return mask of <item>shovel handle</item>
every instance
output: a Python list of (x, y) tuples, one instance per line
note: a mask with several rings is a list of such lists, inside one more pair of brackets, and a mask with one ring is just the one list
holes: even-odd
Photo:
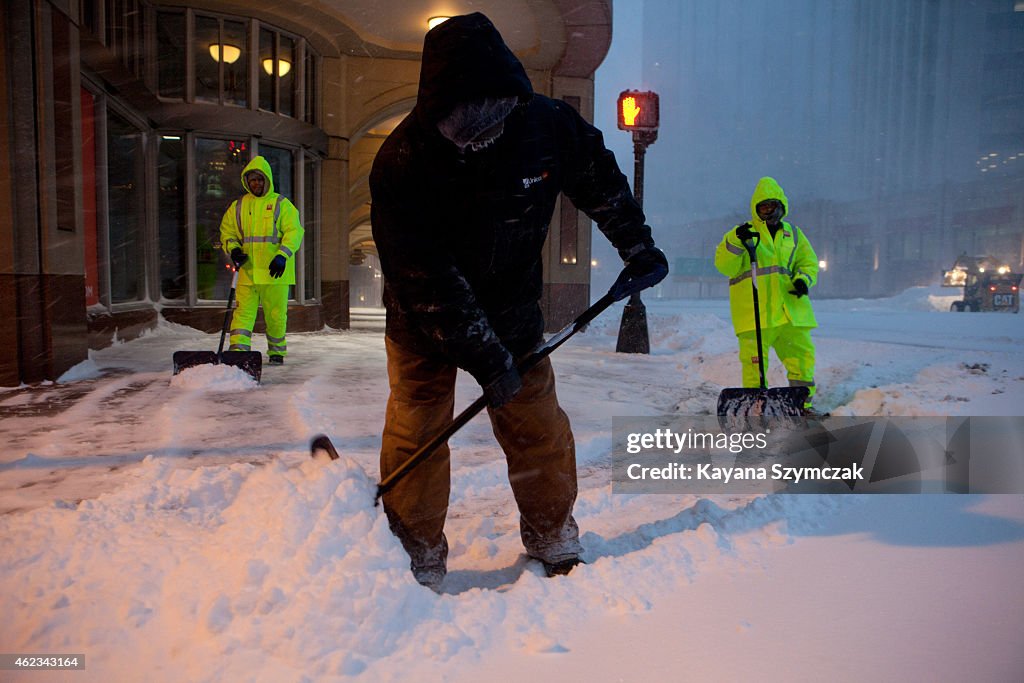
[[(381, 497), (392, 488), (415, 467), (430, 456), (433, 452), (487, 406), (486, 396), (480, 396), (457, 416), (448, 426), (418, 450), (380, 482), (377, 488), (374, 504), (377, 505)], [(588, 324), (616, 300), (610, 292), (596, 302), (562, 330), (543, 343), (517, 364), (517, 370), (523, 375)]]
[(239, 270), (233, 266), (229, 266), (233, 271), (233, 276), (229, 293), (222, 331), (218, 348), (217, 355), (218, 359), (221, 357), (230, 323), (235, 294), (239, 276)]
[(744, 245), (748, 252), (751, 262), (751, 275), (755, 328), (759, 370), (760, 386), (762, 390), (767, 388), (764, 364), (760, 315), (759, 308), (759, 300), (757, 284), (757, 262), (756, 251), (760, 241), (760, 235), (758, 234), (755, 239), (744, 241)]

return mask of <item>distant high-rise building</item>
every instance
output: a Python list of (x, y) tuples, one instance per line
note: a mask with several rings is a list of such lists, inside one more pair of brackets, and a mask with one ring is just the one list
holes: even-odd
[(996, 152), (1000, 171), (1024, 138), (1024, 11), (1014, 11), (1015, 0), (895, 0), (785, 0), (774, 2), (751, 0), (648, 0), (644, 3), (643, 82), (661, 95), (663, 124), (658, 143), (675, 151), (652, 158), (649, 177), (651, 202), (670, 199), (681, 206), (666, 213), (718, 212), (735, 202), (737, 188), (751, 186), (759, 175), (777, 175), (802, 198), (850, 199), (926, 189), (941, 183), (975, 179), (981, 157)]
[(914, 284), (926, 284), (960, 252), (992, 253), (1024, 268), (1024, 36), (1024, 0), (1012, 0), (644, 0), (642, 87), (657, 91), (662, 99), (658, 150), (648, 158), (645, 208), (665, 229), (667, 249), (689, 255), (748, 214), (746, 201), (759, 176), (775, 176), (789, 193), (796, 222), (806, 223), (831, 266), (821, 290), (835, 293), (884, 294)]

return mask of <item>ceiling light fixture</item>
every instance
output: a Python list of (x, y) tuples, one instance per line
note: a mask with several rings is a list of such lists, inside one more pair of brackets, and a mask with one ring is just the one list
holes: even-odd
[[(292, 64), (288, 61), (283, 59), (277, 59), (278, 69), (277, 77), (282, 77), (289, 73)], [(263, 70), (269, 75), (273, 75), (274, 71), (273, 65), (275, 60), (268, 58), (262, 60)]]
[(227, 64), (232, 64), (239, 59), (241, 52), (239, 47), (229, 44), (212, 43), (209, 48), (210, 55), (216, 61), (222, 61)]
[(429, 30), (446, 21), (451, 17), (448, 16), (432, 16), (427, 20), (428, 30)]

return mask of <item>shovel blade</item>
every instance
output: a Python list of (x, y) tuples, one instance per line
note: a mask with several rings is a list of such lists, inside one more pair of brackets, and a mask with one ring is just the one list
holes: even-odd
[(226, 365), (240, 368), (254, 379), (258, 383), (260, 382), (262, 370), (262, 353), (258, 351), (226, 351), (221, 354), (220, 363)]
[(178, 351), (173, 354), (173, 374), (176, 375), (184, 370), (201, 365), (210, 364), (217, 364), (217, 354), (212, 351)]
[(312, 438), (310, 448), (312, 456), (315, 460), (322, 451), (330, 460), (336, 460), (340, 457), (335, 447), (329, 438), (325, 434), (320, 434)]
[(803, 414), (803, 407), (808, 398), (809, 392), (808, 387), (798, 387), (750, 388), (726, 388), (721, 391), (718, 402), (718, 416), (733, 418), (763, 417), (768, 418), (800, 418)]

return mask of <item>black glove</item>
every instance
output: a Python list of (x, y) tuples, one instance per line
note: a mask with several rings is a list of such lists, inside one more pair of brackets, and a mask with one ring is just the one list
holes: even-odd
[(792, 281), (795, 290), (791, 290), (790, 293), (798, 297), (807, 296), (809, 292), (808, 284), (801, 278), (797, 278)]
[(668, 273), (668, 264), (666, 254), (652, 244), (640, 248), (627, 257), (624, 268), (613, 285), (611, 291), (613, 298), (617, 301), (659, 283)]
[(736, 237), (742, 242), (745, 243), (750, 240), (754, 239), (755, 234), (750, 223), (745, 223), (736, 227), (735, 232)]
[(241, 248), (237, 247), (231, 250), (230, 257), (236, 269), (240, 269), (245, 264), (249, 257), (243, 252)]
[(280, 278), (284, 272), (286, 267), (286, 259), (284, 255), (279, 254), (274, 257), (269, 266), (269, 274), (274, 278)]
[(484, 394), (487, 399), (490, 408), (495, 409), (502, 407), (512, 399), (522, 388), (522, 381), (517, 369), (513, 366), (484, 387)]

